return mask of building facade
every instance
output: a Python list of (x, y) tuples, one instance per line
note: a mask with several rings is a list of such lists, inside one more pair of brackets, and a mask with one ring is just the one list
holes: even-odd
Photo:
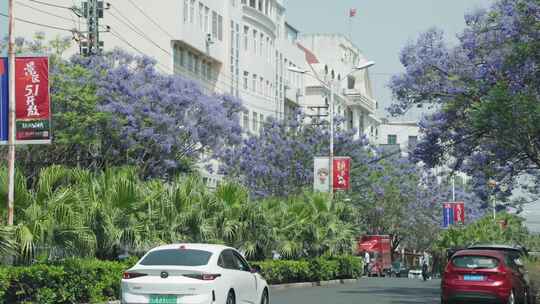
[(355, 68), (368, 60), (348, 38), (340, 34), (302, 34), (299, 40), (299, 46), (304, 50), (311, 75), (305, 77), (305, 90), (304, 107), (308, 113), (315, 115), (321, 114), (321, 105), (328, 105), (328, 91), (321, 85), (320, 80), (327, 82), (333, 82), (334, 90), (334, 114), (345, 118), (345, 128), (358, 130), (357, 137), (364, 136), (375, 143), (380, 121), (374, 114), (378, 106), (372, 91), (372, 87), (368, 69), (355, 70)]
[(386, 152), (400, 151), (402, 156), (408, 156), (410, 152), (414, 149), (419, 140), (420, 132), (418, 125), (418, 122), (413, 121), (407, 122), (392, 122), (382, 118), (382, 122), (379, 126), (378, 131), (378, 135), (376, 143)]
[[(240, 124), (246, 132), (257, 133), (268, 116), (282, 119), (299, 107), (312, 114), (323, 110), (328, 101), (327, 93), (317, 81), (306, 75), (294, 72), (289, 69), (310, 70), (325, 77), (335, 76), (336, 88), (335, 94), (336, 114), (346, 117), (346, 128), (356, 128), (359, 136), (376, 137), (378, 121), (374, 115), (377, 104), (373, 97), (368, 70), (350, 73), (356, 65), (366, 59), (355, 45), (342, 35), (312, 34), (302, 34), (286, 20), (286, 11), (283, 0), (165, 0), (155, 1), (129, 0), (104, 3), (103, 17), (99, 21), (101, 30), (100, 37), (106, 51), (118, 47), (134, 53), (153, 57), (157, 62), (157, 68), (163, 72), (178, 74), (197, 82), (209, 93), (225, 93), (240, 97), (246, 109), (241, 115)], [(15, 35), (27, 37), (35, 32), (44, 32), (47, 38), (71, 36), (71, 29), (82, 34), (88, 29), (80, 10), (70, 8), (82, 8), (82, 1), (56, 0), (54, 6), (28, 1), (14, 1), (17, 18), (34, 23), (16, 21)], [(214, 184), (220, 177), (204, 173), (210, 184)], [(75, 44), (65, 55), (73, 54), (81, 50)], [(75, 34), (76, 39), (82, 39), (81, 35)]]

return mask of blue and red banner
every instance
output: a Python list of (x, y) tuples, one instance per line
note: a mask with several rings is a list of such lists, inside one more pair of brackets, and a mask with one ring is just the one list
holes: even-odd
[(8, 108), (9, 104), (8, 83), (8, 63), (7, 58), (0, 58), (0, 142), (7, 142), (8, 138)]
[(443, 204), (443, 227), (446, 228), (450, 226), (457, 224), (461, 224), (461, 225), (465, 224), (465, 207), (464, 202), (448, 202)]

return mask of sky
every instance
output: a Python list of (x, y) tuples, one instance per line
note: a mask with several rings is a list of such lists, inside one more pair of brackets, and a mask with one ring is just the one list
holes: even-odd
[[(375, 60), (376, 64), (370, 71), (371, 78), (374, 88), (374, 93), (380, 105), (378, 117), (384, 117), (388, 115), (384, 109), (392, 102), (391, 90), (387, 88), (387, 84), (392, 74), (398, 73), (403, 70), (399, 58), (399, 52), (408, 41), (415, 40), (420, 33), (434, 27), (444, 30), (448, 41), (453, 44), (457, 43), (456, 35), (464, 29), (464, 14), (468, 11), (478, 8), (488, 8), (492, 0), (286, 0), (287, 18), (290, 23), (304, 33), (342, 33), (348, 35), (352, 32), (352, 40), (369, 60)], [(417, 111), (393, 120), (417, 120), (422, 114)], [(357, 8), (357, 15), (352, 20), (352, 31), (350, 31), (348, 14), (349, 8)]]
[[(455, 45), (458, 41), (456, 36), (465, 28), (464, 17), (465, 13), (479, 8), (488, 8), (494, 0), (286, 0), (287, 21), (303, 33), (339, 33), (350, 35), (348, 12), (350, 8), (357, 8), (357, 15), (352, 22), (352, 40), (369, 60), (376, 60), (376, 65), (370, 69), (370, 73), (376, 99), (382, 105), (379, 109), (378, 117), (384, 117), (388, 115), (384, 109), (392, 102), (392, 95), (390, 90), (387, 86), (391, 76), (403, 70), (399, 58), (400, 51), (408, 41), (416, 40), (420, 33), (434, 27), (444, 30), (448, 42)], [(523, 215), (527, 218), (529, 229), (540, 232), (540, 201), (527, 206)], [(404, 121), (418, 120), (422, 114), (421, 110), (416, 110), (404, 116), (390, 119)]]

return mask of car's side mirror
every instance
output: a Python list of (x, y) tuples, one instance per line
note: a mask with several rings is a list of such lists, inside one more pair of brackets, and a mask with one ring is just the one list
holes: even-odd
[(261, 267), (258, 265), (254, 265), (253, 267), (252, 265), (251, 272), (252, 273), (260, 273), (261, 271)]

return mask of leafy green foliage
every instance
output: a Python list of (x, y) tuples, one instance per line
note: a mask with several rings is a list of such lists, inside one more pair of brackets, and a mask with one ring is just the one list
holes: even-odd
[[(450, 248), (458, 248), (463, 247), (477, 243), (498, 243), (521, 244), (525, 244), (529, 237), (528, 230), (524, 227), (522, 218), (508, 214), (498, 214), (495, 222), (491, 216), (487, 216), (480, 220), (463, 228), (453, 227), (442, 233), (435, 244), (435, 248), (442, 250)], [(502, 222), (506, 222), (506, 227), (503, 227)]]
[[(127, 253), (138, 254), (161, 244), (179, 242), (197, 242), (227, 244), (241, 250), (250, 259), (266, 259), (275, 251), (287, 258), (315, 257), (325, 255), (353, 254), (357, 232), (353, 224), (356, 214), (354, 208), (337, 199), (331, 203), (325, 194), (307, 193), (286, 199), (270, 199), (256, 203), (251, 200), (246, 189), (234, 183), (223, 183), (214, 191), (210, 191), (197, 176), (180, 177), (171, 181), (151, 180), (147, 181), (140, 179), (135, 168), (118, 168), (96, 173), (86, 170), (52, 166), (41, 170), (33, 188), (27, 190), (25, 184), (20, 183), (18, 191), (26, 200), (17, 205), (16, 226), (11, 233), (0, 229), (0, 249), (16, 249), (19, 263), (28, 263), (33, 260), (48, 261), (74, 257), (97, 257), (103, 259), (115, 259), (118, 255)], [(5, 196), (0, 199), (0, 209), (4, 206)]]
[(120, 280), (122, 272), (131, 266), (132, 260), (123, 263), (92, 260), (84, 260), (74, 259), (55, 264), (40, 264), (24, 267), (0, 267), (0, 303), (96, 303), (117, 299), (120, 292)]
[(340, 256), (330, 259), (322, 257), (313, 259), (293, 261), (285, 260), (266, 261), (255, 263), (261, 267), (263, 275), (269, 284), (278, 284), (302, 282), (314, 282), (337, 279), (353, 279), (358, 278), (362, 275), (363, 265), (361, 259), (351, 256)]
[[(39, 264), (23, 267), (0, 267), (0, 303), (38, 303), (43, 304), (98, 303), (113, 300), (117, 300), (120, 293), (120, 280), (123, 271), (129, 268), (136, 261), (132, 259), (122, 262), (114, 262), (89, 259), (69, 259), (52, 264)], [(340, 256), (332, 259), (322, 258), (310, 259), (298, 261), (279, 260), (254, 263), (261, 266), (263, 275), (270, 284), (275, 284), (301, 282), (314, 282), (324, 280), (358, 278), (362, 271), (362, 263), (359, 258), (348, 256)]]

